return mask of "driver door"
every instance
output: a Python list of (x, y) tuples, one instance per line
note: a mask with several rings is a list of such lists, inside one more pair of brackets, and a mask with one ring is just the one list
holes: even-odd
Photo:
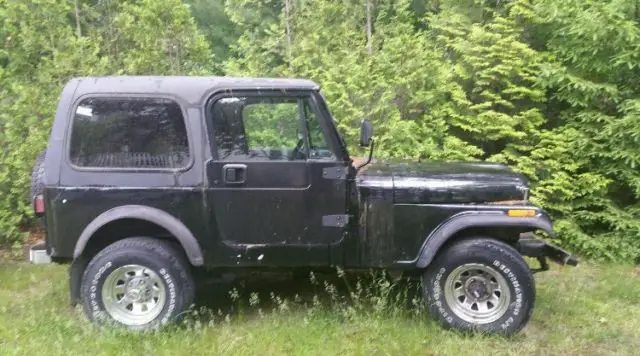
[(328, 179), (326, 172), (346, 167), (347, 163), (339, 161), (327, 137), (330, 132), (321, 118), (321, 113), (311, 93), (250, 92), (219, 97), (209, 106), (215, 149), (213, 157), (207, 168), (210, 189), (208, 197), (219, 238), (227, 245), (256, 248), (270, 252), (266, 256), (280, 255), (285, 250), (286, 260), (277, 261), (277, 265), (326, 265), (329, 261), (328, 246), (342, 240), (344, 227), (331, 222), (332, 217), (345, 215), (346, 209), (346, 179)]

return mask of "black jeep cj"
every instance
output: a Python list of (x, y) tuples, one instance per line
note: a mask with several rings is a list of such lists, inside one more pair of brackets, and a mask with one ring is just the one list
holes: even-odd
[[(527, 180), (502, 165), (477, 163), (374, 163), (361, 165), (355, 168), (317, 84), (307, 80), (212, 77), (108, 77), (73, 79), (62, 92), (47, 149), (34, 168), (33, 208), (46, 224), (46, 248), (54, 263), (70, 262), (71, 300), (83, 304), (87, 316), (98, 323), (115, 323), (134, 329), (153, 329), (179, 318), (195, 298), (193, 272), (251, 268), (260, 270), (340, 267), (346, 270), (382, 268), (397, 274), (421, 278), (426, 301), (432, 314), (449, 328), (513, 334), (527, 323), (534, 306), (534, 278), (522, 255), (536, 257), (546, 270), (546, 257), (562, 264), (576, 265), (574, 257), (525, 233), (541, 230), (554, 234), (548, 214), (527, 202)], [(372, 127), (363, 120), (361, 146), (372, 145)]]

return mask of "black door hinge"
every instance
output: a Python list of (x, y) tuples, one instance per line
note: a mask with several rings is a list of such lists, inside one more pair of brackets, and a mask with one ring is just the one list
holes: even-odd
[(345, 227), (348, 223), (349, 219), (349, 215), (341, 214), (337, 215), (326, 215), (322, 217), (322, 226), (325, 227)]
[(346, 179), (347, 173), (347, 167), (343, 167), (337, 166), (339, 167), (329, 167), (323, 168), (322, 176), (326, 179)]

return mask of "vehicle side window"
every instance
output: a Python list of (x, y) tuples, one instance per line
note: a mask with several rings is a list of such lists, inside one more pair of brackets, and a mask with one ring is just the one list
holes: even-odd
[(314, 111), (309, 107), (308, 102), (305, 102), (304, 111), (305, 109), (305, 122), (309, 138), (309, 158), (314, 159), (325, 159), (334, 160), (337, 158), (330, 149), (326, 141), (325, 135), (320, 125), (319, 119)]
[[(282, 100), (264, 99), (259, 102), (250, 102), (245, 105), (242, 110), (242, 116), (245, 132), (245, 137), (250, 154), (256, 157), (269, 158), (269, 159), (278, 157), (277, 153), (289, 153), (294, 154), (293, 150), (302, 138), (299, 134), (300, 130), (300, 125), (297, 100), (295, 98), (291, 100)], [(299, 148), (301, 152), (304, 147), (300, 144)]]
[(171, 169), (186, 167), (190, 161), (190, 157), (187, 132), (183, 115), (179, 104), (172, 100), (159, 98), (113, 98), (95, 97), (82, 100), (77, 107), (74, 114), (70, 144), (70, 159), (73, 164), (80, 167), (115, 168)]
[(328, 146), (316, 114), (309, 104), (308, 98), (288, 97), (226, 97), (215, 102), (212, 108), (213, 128), (219, 159), (227, 161), (235, 161), (304, 160), (308, 158), (321, 159), (336, 159)]

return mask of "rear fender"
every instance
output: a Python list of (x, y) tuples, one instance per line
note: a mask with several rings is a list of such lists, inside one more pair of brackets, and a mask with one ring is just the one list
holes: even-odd
[(111, 222), (121, 219), (137, 219), (153, 223), (167, 230), (172, 236), (176, 238), (182, 247), (190, 263), (194, 266), (202, 266), (204, 262), (202, 251), (196, 239), (189, 229), (179, 220), (175, 217), (163, 211), (153, 207), (137, 205), (127, 205), (114, 208), (100, 215), (87, 226), (80, 236), (76, 244), (73, 257), (76, 259), (80, 257), (89, 241), (96, 232), (102, 227)]

